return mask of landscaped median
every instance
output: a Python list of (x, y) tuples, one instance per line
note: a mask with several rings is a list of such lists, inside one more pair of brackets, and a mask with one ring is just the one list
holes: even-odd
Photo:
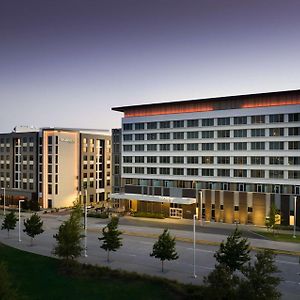
[(108, 299), (177, 299), (195, 299), (201, 297), (201, 286), (184, 285), (177, 282), (166, 279), (117, 270), (113, 270), (109, 268), (82, 264), (74, 262), (71, 266), (66, 267), (60, 260), (23, 251), (0, 244), (0, 262), (4, 262), (6, 268), (13, 286), (17, 291), (18, 295), (17, 300), (26, 299), (36, 300), (39, 299)]
[(281, 242), (285, 242), (300, 243), (300, 235), (296, 235), (296, 236), (294, 239), (293, 234), (289, 233), (280, 233), (268, 231), (269, 232), (263, 231), (255, 231), (255, 233), (256, 233), (271, 240)]

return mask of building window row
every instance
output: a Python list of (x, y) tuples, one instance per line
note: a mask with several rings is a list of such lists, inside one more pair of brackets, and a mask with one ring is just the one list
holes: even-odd
[[(256, 124), (263, 124), (267, 123), (267, 115), (256, 115), (254, 116), (250, 116), (230, 117), (210, 118), (200, 119), (184, 120), (164, 121), (158, 122), (136, 123), (127, 123), (123, 124), (123, 129), (124, 131), (152, 129), (164, 129), (173, 128), (196, 127), (206, 127), (218, 125), (219, 126), (239, 125)], [(284, 123), (284, 114), (272, 114), (268, 116), (268, 123)], [(300, 113), (293, 113), (288, 115), (288, 122), (300, 122)]]

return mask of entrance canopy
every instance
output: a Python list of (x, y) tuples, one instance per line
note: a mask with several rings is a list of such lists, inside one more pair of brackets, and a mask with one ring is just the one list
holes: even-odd
[(110, 195), (111, 200), (112, 199), (117, 199), (136, 200), (141, 201), (156, 202), (173, 203), (180, 204), (184, 204), (188, 205), (196, 203), (196, 199), (194, 198), (187, 198), (171, 197), (165, 196), (145, 195), (140, 194), (122, 193), (114, 193)]

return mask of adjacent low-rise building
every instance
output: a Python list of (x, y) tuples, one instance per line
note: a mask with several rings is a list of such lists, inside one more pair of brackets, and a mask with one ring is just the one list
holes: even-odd
[(108, 199), (111, 192), (111, 140), (109, 131), (92, 129), (70, 128), (46, 128), (38, 129), (30, 127), (16, 127), (12, 133), (0, 134), (0, 182), (2, 198), (5, 190), (6, 203), (17, 204), (18, 200), (24, 199), (28, 205), (33, 207), (54, 208), (69, 207), (78, 199), (85, 200), (89, 203), (104, 202)]
[[(157, 213), (164, 213), (167, 217), (192, 218), (194, 214), (208, 221), (251, 223), (263, 226), (270, 210), (271, 203), (275, 204), (281, 216), (281, 224), (293, 224), (295, 212), (294, 199), (300, 195), (300, 90), (288, 91), (183, 101), (137, 105), (113, 108), (113, 110), (124, 113), (122, 120), (122, 139), (118, 141), (120, 149), (121, 182), (119, 188), (113, 192), (112, 198), (120, 202), (124, 209)], [(300, 225), (300, 205), (297, 205), (297, 224)], [(112, 153), (116, 162), (117, 153)], [(119, 136), (121, 131), (115, 131)]]

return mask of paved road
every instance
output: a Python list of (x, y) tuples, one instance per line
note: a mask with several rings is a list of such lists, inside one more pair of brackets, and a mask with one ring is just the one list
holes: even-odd
[[(100, 248), (100, 244), (97, 238), (100, 236), (101, 228), (105, 224), (96, 224), (99, 220), (92, 222), (89, 219), (90, 227), (97, 226), (97, 231), (93, 230), (88, 232), (88, 257), (79, 259), (83, 262), (108, 266), (112, 268), (138, 272), (156, 276), (163, 276), (170, 279), (175, 279), (181, 282), (188, 283), (201, 283), (204, 276), (208, 274), (213, 269), (215, 262), (213, 255), (218, 247), (205, 245), (197, 245), (196, 271), (197, 279), (192, 278), (193, 270), (193, 250), (191, 243), (177, 242), (177, 250), (179, 254), (179, 260), (165, 263), (166, 270), (163, 275), (160, 270), (160, 262), (156, 259), (149, 256), (155, 239), (150, 238), (138, 237), (123, 235), (123, 247), (115, 253), (111, 254), (112, 262), (106, 263), (106, 253)], [(56, 218), (50, 217), (44, 217), (44, 224), (45, 232), (41, 235), (37, 237), (33, 247), (30, 247), (30, 239), (26, 236), (22, 235), (22, 242), (18, 243), (17, 230), (13, 231), (10, 239), (6, 239), (6, 232), (0, 231), (0, 239), (3, 243), (28, 251), (51, 256), (51, 252), (54, 244), (53, 234), (57, 232), (57, 229), (60, 223), (66, 217), (60, 216)], [(284, 279), (280, 286), (280, 290), (284, 295), (283, 299), (299, 299), (300, 291), (300, 276), (296, 274), (300, 271), (300, 267), (297, 257), (282, 255), (278, 255), (276, 259), (277, 264), (281, 271), (280, 277)]]

